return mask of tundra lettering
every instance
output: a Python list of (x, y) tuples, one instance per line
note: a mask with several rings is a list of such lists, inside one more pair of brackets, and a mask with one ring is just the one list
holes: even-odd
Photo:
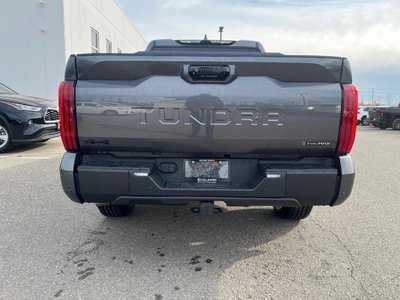
[(153, 117), (153, 115), (158, 115), (158, 122), (163, 125), (176, 125), (182, 122), (185, 125), (191, 125), (196, 122), (199, 125), (221, 125), (225, 126), (230, 124), (238, 126), (247, 125), (257, 126), (258, 125), (269, 126), (267, 125), (283, 126), (283, 113), (276, 110), (267, 110), (261, 113), (258, 109), (244, 108), (223, 109), (221, 108), (200, 108), (196, 111), (186, 108), (166, 108), (159, 107), (152, 109), (135, 107), (132, 114), (139, 115), (140, 125), (147, 125)]

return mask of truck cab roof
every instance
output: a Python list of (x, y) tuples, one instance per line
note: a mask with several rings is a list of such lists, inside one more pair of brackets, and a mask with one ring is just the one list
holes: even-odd
[(175, 52), (184, 51), (203, 51), (207, 52), (214, 51), (227, 51), (261, 53), (265, 52), (263, 45), (259, 41), (243, 40), (236, 41), (228, 40), (210, 40), (206, 39), (202, 40), (184, 40), (162, 39), (154, 40), (150, 42), (145, 51), (148, 52), (160, 52), (171, 51)]

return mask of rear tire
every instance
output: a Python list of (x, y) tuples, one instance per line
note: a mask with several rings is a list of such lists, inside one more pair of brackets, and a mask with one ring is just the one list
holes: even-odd
[(107, 110), (103, 112), (104, 115), (109, 116), (114, 116), (118, 115), (118, 112), (113, 110)]
[(5, 153), (11, 150), (13, 146), (12, 140), (11, 139), (11, 133), (8, 127), (4, 122), (0, 121), (0, 153)]
[(393, 122), (392, 125), (392, 129), (395, 130), (400, 130), (400, 118), (396, 118)]
[(364, 116), (363, 118), (362, 116), (361, 123), (363, 126), (368, 126), (369, 124), (368, 120), (366, 116)]
[(117, 205), (109, 204), (107, 205), (99, 205), (97, 206), (101, 214), (107, 217), (125, 217), (129, 215), (132, 211), (134, 209), (134, 205)]
[(286, 207), (274, 206), (274, 210), (276, 214), (280, 217), (284, 219), (295, 220), (299, 220), (308, 217), (312, 210), (313, 206), (292, 207)]

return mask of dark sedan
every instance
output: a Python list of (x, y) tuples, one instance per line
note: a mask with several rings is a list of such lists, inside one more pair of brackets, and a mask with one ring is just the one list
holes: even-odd
[(59, 116), (57, 102), (38, 98), (20, 95), (11, 89), (0, 83), (0, 154), (9, 151), (15, 144), (37, 142), (43, 142), (55, 137), (59, 136)]

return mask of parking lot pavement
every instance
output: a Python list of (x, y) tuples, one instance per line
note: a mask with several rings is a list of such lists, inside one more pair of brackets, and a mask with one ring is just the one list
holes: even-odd
[(275, 217), (270, 208), (224, 208), (224, 212), (210, 217), (202, 217), (182, 207), (139, 206), (130, 217), (121, 219), (107, 219), (99, 214), (94, 206), (74, 204), (63, 194), (58, 177), (58, 166), (62, 150), (58, 139), (42, 145), (0, 156), (0, 197), (2, 204), (0, 214), (0, 299), (111, 299), (262, 299), (399, 299), (400, 263), (399, 257), (400, 241), (400, 161), (397, 153), (400, 146), (400, 132), (360, 127), (355, 147), (352, 155), (357, 169), (356, 184), (351, 198), (340, 207), (316, 207), (309, 218), (300, 222), (288, 222)]
[(46, 142), (29, 144), (24, 144), (18, 145), (13, 148), (11, 152), (4, 154), (0, 154), (0, 170), (5, 169), (19, 165), (27, 163), (30, 161), (51, 159), (51, 158), (60, 156), (64, 153), (64, 149), (61, 142), (61, 138), (56, 138), (50, 140)]

